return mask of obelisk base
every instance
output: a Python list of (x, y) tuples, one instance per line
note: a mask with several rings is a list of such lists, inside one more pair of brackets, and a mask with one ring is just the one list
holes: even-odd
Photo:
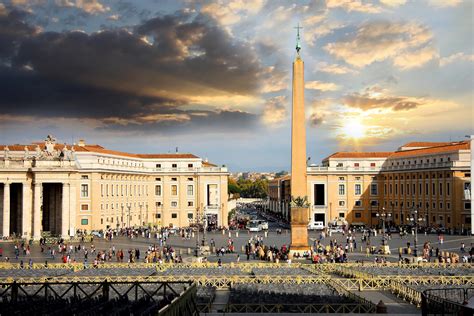
[(291, 236), (290, 253), (294, 254), (294, 253), (298, 252), (301, 256), (305, 252), (310, 250), (308, 243), (308, 232), (307, 228), (308, 222), (308, 208), (300, 207), (295, 208), (291, 208)]

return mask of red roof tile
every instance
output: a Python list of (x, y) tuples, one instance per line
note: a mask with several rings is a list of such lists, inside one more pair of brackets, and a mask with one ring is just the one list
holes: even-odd
[(395, 158), (409, 156), (415, 156), (431, 154), (450, 152), (461, 150), (466, 150), (470, 149), (470, 142), (465, 141), (463, 142), (453, 143), (449, 143), (449, 145), (438, 146), (425, 148), (415, 149), (410, 150), (398, 151), (392, 154), (389, 158)]

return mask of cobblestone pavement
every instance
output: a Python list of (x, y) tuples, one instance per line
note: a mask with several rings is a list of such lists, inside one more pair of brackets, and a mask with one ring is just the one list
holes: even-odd
[[(118, 250), (122, 248), (125, 253), (130, 249), (140, 249), (141, 253), (140, 262), (144, 257), (144, 255), (149, 245), (159, 245), (159, 241), (153, 238), (148, 239), (142, 237), (131, 239), (124, 237), (117, 237), (111, 241), (95, 238), (93, 243), (85, 243), (85, 247), (90, 249), (91, 244), (93, 244), (97, 250), (107, 250), (113, 246)], [(468, 252), (474, 242), (474, 238), (470, 236), (446, 235), (443, 244), (439, 244), (437, 236), (433, 234), (429, 235), (419, 234), (418, 239), (418, 249), (421, 249), (425, 241), (429, 241), (434, 248), (438, 248), (442, 251), (446, 251), (460, 253), (460, 246), (463, 241)], [(5, 257), (9, 257), (11, 262), (20, 262), (22, 259), (26, 265), (30, 259), (35, 263), (48, 261), (49, 262), (61, 262), (61, 258), (57, 256), (53, 259), (49, 253), (48, 248), (42, 253), (38, 244), (31, 245), (31, 253), (29, 256), (25, 255), (20, 250), (20, 256), (16, 259), (14, 253), (14, 243), (2, 241), (0, 245), (3, 250), (3, 256), (0, 260), (4, 261)], [(256, 237), (257, 233), (249, 233), (245, 230), (238, 232), (238, 238), (235, 231), (231, 231), (231, 237), (234, 242), (235, 249), (235, 253), (217, 257), (212, 253), (208, 258), (209, 261), (214, 262), (221, 258), (222, 262), (236, 262), (238, 254), (240, 257), (240, 261), (247, 261), (246, 255), (242, 250), (242, 248), (252, 236)], [(185, 240), (178, 236), (173, 236), (168, 239), (168, 245), (174, 247), (177, 252), (181, 251), (183, 258), (191, 257), (194, 252), (196, 244), (196, 236), (188, 240)], [(398, 261), (398, 247), (406, 247), (408, 240), (413, 248), (414, 242), (414, 236), (409, 236), (401, 238), (396, 234), (388, 241), (392, 254), (385, 256), (389, 261)], [(268, 232), (268, 237), (264, 237), (264, 243), (270, 246), (276, 246), (289, 245), (290, 239), (290, 232), (284, 229), (282, 234), (277, 234), (275, 230)], [(348, 254), (348, 261), (362, 260), (371, 261), (376, 257), (373, 255), (366, 257), (365, 251), (366, 243), (361, 241), (361, 234), (356, 232), (357, 249), (352, 253)], [(214, 240), (217, 247), (226, 246), (229, 238), (228, 231), (224, 234), (217, 232), (206, 233), (206, 240), (208, 244), (212, 238)], [(345, 244), (347, 238), (340, 233), (336, 233), (322, 241), (323, 245), (329, 243), (329, 238), (333, 239), (337, 239), (339, 243)], [(319, 239), (319, 232), (310, 232), (309, 237), (309, 244), (313, 244), (315, 240)], [(83, 253), (72, 253), (72, 258), (79, 262), (84, 260)], [(377, 246), (381, 244), (381, 236), (371, 237), (371, 244)], [(94, 254), (89, 254), (89, 263), (93, 260)], [(258, 236), (266, 236), (262, 231)], [(188, 255), (188, 249), (191, 249), (191, 255)], [(251, 255), (250, 260), (254, 260)], [(360, 248), (362, 246), (362, 253)]]

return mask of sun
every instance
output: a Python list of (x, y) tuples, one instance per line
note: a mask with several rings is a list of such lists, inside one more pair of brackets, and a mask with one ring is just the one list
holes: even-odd
[(346, 138), (350, 138), (359, 139), (364, 137), (366, 128), (365, 127), (359, 119), (350, 119), (343, 124), (342, 131), (343, 133)]

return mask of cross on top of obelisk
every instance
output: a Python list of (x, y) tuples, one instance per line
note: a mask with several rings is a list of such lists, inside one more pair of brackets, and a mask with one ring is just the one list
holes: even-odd
[(296, 27), (293, 28), (297, 29), (297, 35), (296, 50), (298, 54), (301, 49), (300, 38), (300, 29), (302, 29), (304, 28), (300, 26), (299, 23), (298, 23)]

